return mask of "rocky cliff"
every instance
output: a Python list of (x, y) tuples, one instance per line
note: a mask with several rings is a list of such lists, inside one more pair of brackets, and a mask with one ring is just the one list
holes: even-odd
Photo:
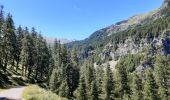
[[(104, 66), (105, 66), (108, 62), (111, 66), (113, 70), (118, 62), (119, 63), (120, 58), (121, 58), (129, 54), (134, 54), (132, 55), (140, 54), (144, 56), (148, 59), (149, 58), (154, 61), (157, 54), (161, 54), (165, 55), (170, 54), (170, 23), (169, 25), (170, 18), (170, 14), (169, 16), (170, 10), (170, 0), (165, 0), (160, 8), (158, 8), (158, 9), (145, 14), (137, 15), (134, 16), (126, 20), (117, 23), (108, 27), (99, 30), (93, 33), (91, 36), (84, 40), (70, 43), (67, 45), (69, 48), (76, 47), (81, 49), (79, 53), (79, 57), (81, 60), (86, 59), (88, 59), (88, 57), (95, 56), (96, 58), (96, 55), (100, 57)], [(137, 65), (135, 70), (140, 71), (144, 70), (147, 66), (153, 67), (154, 66), (154, 62), (144, 59), (143, 59), (138, 67)]]
[[(112, 69), (115, 69), (116, 64), (118, 63), (120, 58), (129, 54), (141, 54), (145, 56), (146, 55), (151, 57), (155, 57), (158, 54), (166, 55), (170, 54), (170, 30), (167, 30), (160, 34), (162, 34), (162, 35), (156, 38), (149, 40), (147, 38), (143, 39), (140, 40), (140, 43), (135, 43), (134, 39), (130, 37), (127, 39), (126, 39), (124, 43), (114, 44), (116, 43), (108, 43), (105, 47), (100, 56), (102, 59), (103, 60), (109, 58), (110, 55), (112, 58), (112, 60), (104, 63), (109, 63)], [(153, 66), (153, 65), (146, 63), (148, 62), (142, 61), (140, 65), (136, 68), (137, 71), (141, 71), (145, 69), (145, 67), (149, 66)]]

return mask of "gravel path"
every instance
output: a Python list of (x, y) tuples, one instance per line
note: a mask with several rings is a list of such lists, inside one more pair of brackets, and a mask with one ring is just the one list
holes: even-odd
[(0, 93), (0, 100), (23, 100), (22, 97), (22, 93), (25, 88), (26, 87), (19, 87), (15, 88), (12, 88), (4, 91)]

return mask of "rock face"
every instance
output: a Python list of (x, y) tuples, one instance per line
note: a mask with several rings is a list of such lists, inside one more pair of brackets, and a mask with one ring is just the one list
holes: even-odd
[[(116, 43), (108, 43), (103, 51), (100, 55), (103, 60), (108, 58), (111, 57), (112, 57), (113, 60), (106, 63), (109, 63), (112, 69), (114, 69), (119, 60), (120, 57), (125, 56), (129, 54), (136, 54), (141, 53), (139, 54), (147, 55), (153, 57), (157, 55), (155, 54), (161, 54), (165, 55), (170, 54), (170, 30), (166, 30), (168, 31), (163, 32), (161, 37), (160, 35), (160, 37), (148, 40), (149, 39), (142, 39), (141, 38), (140, 43), (135, 43), (135, 41), (131, 38), (126, 39), (124, 43), (114, 44)], [(151, 67), (155, 66), (149, 62), (144, 62), (139, 66), (137, 66), (136, 71), (139, 72), (144, 71), (148, 65)], [(114, 63), (114, 64), (111, 63), (115, 62)]]
[(166, 8), (170, 7), (170, 0), (164, 0), (164, 3), (162, 4), (162, 8)]
[[(154, 38), (154, 39), (149, 41), (146, 39), (142, 39), (139, 44), (136, 44), (135, 41), (134, 42), (132, 38), (127, 39), (124, 43), (115, 44), (109, 43), (105, 48), (101, 54), (101, 58), (104, 59), (109, 58), (107, 57), (111, 56), (113, 60), (117, 60), (119, 57), (124, 56), (128, 54), (135, 54), (145, 52), (143, 51), (148, 50), (149, 54), (153, 55), (158, 53), (163, 54), (165, 55), (170, 54), (170, 37), (168, 36), (163, 38), (164, 37)], [(169, 31), (168, 35), (170, 33)]]

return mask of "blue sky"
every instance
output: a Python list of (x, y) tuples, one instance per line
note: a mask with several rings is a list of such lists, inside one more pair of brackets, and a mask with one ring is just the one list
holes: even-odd
[(86, 38), (90, 35), (95, 31), (115, 23), (122, 20), (126, 19), (136, 14), (146, 13), (147, 12), (155, 9), (161, 6), (163, 0), (0, 0), (0, 4), (3, 4), (5, 8), (5, 12), (10, 12), (13, 16), (14, 21), (16, 26), (22, 25), (23, 26), (27, 26), (30, 28), (33, 26), (45, 36), (52, 37), (63, 38), (80, 40)]

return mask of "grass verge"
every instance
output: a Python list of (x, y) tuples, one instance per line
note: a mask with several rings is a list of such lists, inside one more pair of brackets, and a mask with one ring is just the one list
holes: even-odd
[(4, 91), (6, 89), (0, 89), (0, 93)]
[(35, 85), (31, 85), (27, 87), (26, 87), (24, 91), (23, 92), (22, 97), (26, 100), (67, 100), (63, 98), (62, 98), (55, 94), (50, 91), (48, 91), (39, 87), (40, 86)]

